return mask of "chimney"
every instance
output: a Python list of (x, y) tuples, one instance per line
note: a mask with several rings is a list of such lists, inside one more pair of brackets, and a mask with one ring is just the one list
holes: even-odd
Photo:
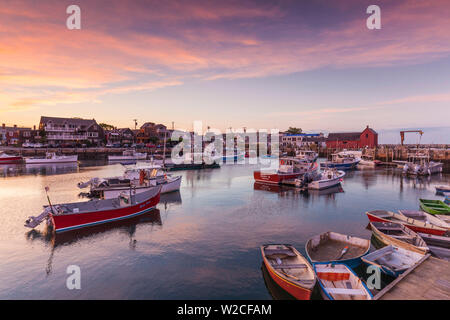
[(4, 129), (5, 129), (6, 126), (4, 122), (2, 125), (3, 130)]
[(36, 130), (36, 125), (34, 125), (33, 128), (33, 130)]
[(16, 123), (15, 125), (14, 123), (14, 129), (18, 128), (17, 127)]

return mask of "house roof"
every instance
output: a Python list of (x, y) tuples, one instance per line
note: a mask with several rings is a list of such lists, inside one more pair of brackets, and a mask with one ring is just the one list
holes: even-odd
[(355, 141), (356, 140), (360, 140), (361, 132), (344, 132), (342, 133), (329, 133), (327, 140), (328, 141), (347, 140)]
[(66, 118), (52, 117), (42, 116), (40, 122), (45, 124), (51, 121), (54, 124), (64, 125), (65, 123), (72, 124), (78, 126), (84, 126), (87, 128), (95, 124), (97, 124), (95, 120), (94, 119), (90, 120), (77, 118)]

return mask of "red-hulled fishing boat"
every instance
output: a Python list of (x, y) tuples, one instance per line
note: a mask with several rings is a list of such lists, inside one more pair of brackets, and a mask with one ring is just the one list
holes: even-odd
[(255, 181), (265, 183), (278, 184), (282, 184), (290, 180), (293, 180), (302, 176), (306, 173), (315, 172), (318, 168), (318, 164), (314, 162), (310, 162), (300, 159), (285, 157), (287, 158), (280, 158), (280, 163), (279, 167), (277, 171), (268, 171), (262, 170), (254, 171), (254, 177)]
[(133, 217), (153, 210), (159, 202), (160, 198), (161, 187), (157, 186), (143, 193), (135, 194), (129, 192), (122, 194), (117, 198), (102, 200), (93, 200), (85, 202), (71, 203), (44, 206), (44, 211), (39, 217), (31, 217), (26, 221), (25, 226), (33, 228), (40, 224), (46, 218), (53, 227), (55, 232), (62, 232), (96, 225)]
[(313, 268), (306, 258), (301, 255), (295, 248), (290, 245), (285, 245), (270, 244), (261, 246), (261, 251), (265, 267), (266, 267), (270, 276), (280, 287), (298, 300), (310, 300), (316, 281), (316, 277)]
[(0, 152), (0, 165), (3, 164), (18, 164), (23, 162), (23, 158), (21, 156), (17, 156), (9, 155), (1, 151)]

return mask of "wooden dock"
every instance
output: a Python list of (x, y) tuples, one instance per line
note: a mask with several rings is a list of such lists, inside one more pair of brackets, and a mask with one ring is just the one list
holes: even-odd
[(374, 297), (375, 300), (450, 300), (450, 262), (432, 257), (428, 254), (423, 258), (414, 266), (406, 271), (377, 294)]

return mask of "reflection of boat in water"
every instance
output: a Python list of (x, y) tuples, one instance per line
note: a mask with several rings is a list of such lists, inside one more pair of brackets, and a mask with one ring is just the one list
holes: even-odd
[(52, 262), (55, 251), (58, 247), (68, 246), (84, 240), (91, 240), (105, 235), (109, 233), (120, 232), (129, 236), (129, 245), (130, 249), (135, 249), (138, 240), (133, 239), (138, 226), (150, 225), (152, 232), (154, 226), (158, 227), (162, 226), (162, 222), (160, 212), (157, 208), (150, 212), (124, 220), (120, 220), (106, 224), (92, 226), (87, 228), (74, 230), (62, 233), (54, 233), (50, 228), (42, 232), (34, 229), (29, 231), (25, 234), (26, 238), (31, 242), (40, 241), (51, 245), (51, 251), (47, 263), (46, 271), (47, 275), (51, 273), (52, 269)]
[(60, 233), (53, 233), (51, 229), (48, 229), (42, 232), (34, 229), (26, 233), (26, 237), (31, 241), (40, 240), (52, 244), (54, 248), (59, 246), (72, 244), (84, 239), (91, 238), (115, 231), (125, 232), (125, 233), (130, 235), (130, 237), (134, 235), (137, 226), (149, 224), (157, 226), (163, 226), (159, 209), (154, 210), (139, 216), (124, 220), (120, 220), (107, 224), (97, 225), (86, 228)]
[(78, 159), (78, 155), (57, 155), (56, 153), (52, 152), (47, 152), (45, 158), (40, 158), (36, 157), (30, 158), (25, 158), (24, 160), (26, 164), (47, 164), (54, 163), (52, 164), (59, 163), (77, 163)]
[(160, 196), (160, 204), (181, 204), (182, 202), (181, 194), (179, 191), (175, 191), (173, 192), (162, 194)]
[(271, 192), (276, 193), (280, 193), (288, 191), (301, 192), (305, 195), (311, 195), (318, 196), (331, 195), (337, 193), (343, 193), (344, 191), (341, 185), (334, 186), (326, 189), (321, 190), (317, 190), (311, 189), (301, 191), (297, 188), (292, 186), (282, 185), (269, 184), (260, 182), (254, 182), (254, 190), (258, 190)]
[(263, 262), (261, 268), (262, 271), (264, 282), (269, 293), (275, 301), (276, 300), (296, 300), (296, 299), (284, 290), (277, 284), (274, 281), (270, 276), (267, 269), (264, 264)]
[(70, 163), (65, 163), (31, 164), (27, 164), (23, 167), (26, 174), (40, 174), (44, 175), (59, 174), (73, 173), (78, 171), (78, 162), (74, 162)]

